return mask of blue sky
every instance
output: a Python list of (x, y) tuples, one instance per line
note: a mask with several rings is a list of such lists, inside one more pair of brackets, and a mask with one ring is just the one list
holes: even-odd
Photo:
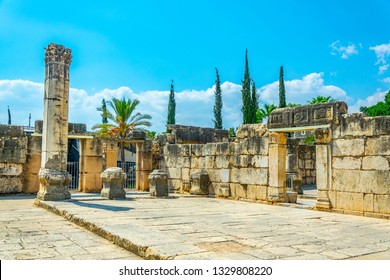
[(212, 126), (214, 96), (215, 66), (219, 71), (223, 85), (223, 121), (225, 128), (236, 127), (241, 123), (241, 81), (243, 77), (245, 49), (248, 49), (250, 73), (257, 86), (261, 105), (265, 103), (277, 103), (277, 83), (280, 65), (284, 66), (287, 97), (287, 102), (302, 103), (318, 95), (324, 95), (349, 102), (350, 112), (358, 111), (359, 106), (373, 104), (381, 100), (390, 88), (390, 2), (386, 0), (348, 1), (282, 1), (254, 1), (249, 0), (231, 1), (54, 1), (0, 0), (0, 123), (7, 123), (7, 105), (11, 107), (13, 124), (28, 125), (28, 113), (32, 114), (32, 120), (42, 119), (43, 105), (43, 61), (44, 47), (51, 42), (62, 44), (72, 49), (73, 61), (71, 67), (70, 122), (86, 122), (89, 128), (101, 120), (95, 108), (100, 105), (102, 98), (121, 97), (138, 98), (141, 102), (139, 110), (153, 116), (153, 130), (164, 131), (170, 82), (174, 79), (177, 105), (176, 122), (185, 125)]

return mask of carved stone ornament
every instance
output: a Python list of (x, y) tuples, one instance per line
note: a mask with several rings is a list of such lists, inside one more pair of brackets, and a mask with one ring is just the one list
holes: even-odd
[(51, 62), (63, 62), (70, 65), (72, 57), (71, 53), (71, 49), (67, 48), (64, 47), (64, 46), (53, 43), (51, 43), (44, 49), (46, 50), (45, 55), (45, 61), (46, 63)]
[(318, 144), (329, 144), (332, 139), (332, 132), (330, 128), (325, 128), (323, 129), (316, 129), (314, 132), (315, 138)]

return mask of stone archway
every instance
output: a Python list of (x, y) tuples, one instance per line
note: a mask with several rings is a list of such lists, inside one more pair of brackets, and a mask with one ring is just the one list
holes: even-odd
[(269, 162), (269, 183), (268, 200), (273, 201), (282, 202), (286, 201), (286, 132), (302, 131), (307, 130), (314, 130), (314, 134), (317, 142), (316, 149), (316, 168), (317, 186), (318, 194), (316, 208), (324, 210), (332, 208), (329, 198), (329, 190), (331, 189), (332, 175), (332, 162), (330, 144), (332, 140), (332, 130), (336, 128), (340, 123), (340, 115), (347, 113), (347, 104), (344, 102), (331, 102), (319, 104), (309, 105), (290, 108), (283, 108), (274, 110), (271, 114), (268, 123), (268, 127), (270, 131)]

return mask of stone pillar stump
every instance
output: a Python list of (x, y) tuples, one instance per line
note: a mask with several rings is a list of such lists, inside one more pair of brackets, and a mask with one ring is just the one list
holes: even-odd
[(101, 177), (103, 182), (103, 188), (101, 192), (101, 196), (104, 197), (111, 199), (125, 199), (126, 197), (126, 193), (123, 187), (127, 175), (121, 168), (117, 167), (110, 167), (105, 170), (101, 173)]
[(38, 175), (40, 183), (40, 189), (36, 197), (41, 200), (50, 201), (70, 199), (71, 195), (68, 189), (68, 187), (71, 181), (72, 177), (68, 172), (64, 171), (59, 171), (52, 169), (45, 169), (41, 168)]
[(149, 186), (150, 196), (163, 197), (169, 196), (168, 195), (168, 177), (167, 173), (161, 170), (160, 170), (155, 169), (148, 177), (149, 181)]
[(203, 171), (196, 172), (190, 175), (191, 181), (191, 185), (190, 194), (199, 195), (205, 195), (209, 194), (209, 177), (206, 171), (202, 170)]

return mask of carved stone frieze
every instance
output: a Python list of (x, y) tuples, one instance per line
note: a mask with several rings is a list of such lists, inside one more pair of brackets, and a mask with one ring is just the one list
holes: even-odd
[(339, 124), (340, 115), (347, 113), (347, 105), (345, 102), (337, 101), (335, 102), (323, 103), (317, 104), (294, 107), (275, 109), (271, 114), (268, 121), (268, 126), (270, 129), (283, 128), (304, 127), (309, 126), (314, 126), (330, 124)]

